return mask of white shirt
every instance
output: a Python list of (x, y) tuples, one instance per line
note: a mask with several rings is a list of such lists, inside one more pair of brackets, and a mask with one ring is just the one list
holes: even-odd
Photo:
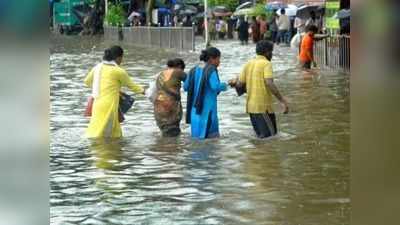
[(290, 28), (290, 21), (288, 16), (284, 14), (285, 15), (280, 15), (277, 21), (278, 29), (279, 30), (289, 30)]
[(300, 33), (306, 32), (305, 31), (305, 21), (302, 19), (298, 17), (296, 17), (294, 23), (294, 27), (297, 28), (297, 32)]

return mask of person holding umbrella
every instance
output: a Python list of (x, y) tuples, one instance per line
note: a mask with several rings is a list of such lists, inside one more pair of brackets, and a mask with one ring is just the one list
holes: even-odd
[(282, 42), (286, 44), (289, 44), (289, 37), (288, 39), (289, 34), (288, 34), (290, 27), (290, 23), (291, 25), (289, 18), (286, 14), (286, 13), (285, 9), (281, 9), (281, 14), (278, 19), (277, 21), (278, 29), (278, 41), (279, 43)]

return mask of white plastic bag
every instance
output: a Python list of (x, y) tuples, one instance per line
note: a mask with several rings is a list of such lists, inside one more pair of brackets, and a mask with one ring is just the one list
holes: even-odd
[(291, 49), (294, 51), (299, 51), (300, 44), (301, 38), (301, 36), (298, 32), (292, 39), (290, 43)]
[(149, 83), (149, 87), (146, 91), (145, 95), (149, 100), (150, 102), (154, 103), (155, 101), (156, 96), (157, 92), (157, 87), (156, 89), (155, 81), (153, 81)]
[(146, 90), (145, 95), (149, 100), (151, 102), (154, 104), (155, 101), (157, 96), (157, 93), (158, 89), (157, 91), (156, 81), (158, 78), (160, 74), (159, 72), (155, 77), (154, 80), (149, 83), (149, 88)]

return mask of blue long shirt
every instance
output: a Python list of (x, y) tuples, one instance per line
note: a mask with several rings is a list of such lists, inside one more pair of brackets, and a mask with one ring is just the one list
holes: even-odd
[[(203, 139), (207, 138), (218, 137), (219, 135), (219, 128), (217, 110), (217, 97), (220, 92), (227, 90), (227, 84), (220, 81), (218, 75), (215, 70), (210, 76), (207, 85), (205, 85), (205, 89), (203, 109), (201, 114), (197, 114), (194, 104), (191, 109), (191, 134), (193, 138)], [(194, 89), (193, 98), (196, 99), (199, 92), (200, 83), (202, 78), (203, 68), (199, 66), (197, 66), (194, 73)], [(184, 90), (188, 92), (189, 86), (189, 75), (184, 84)]]

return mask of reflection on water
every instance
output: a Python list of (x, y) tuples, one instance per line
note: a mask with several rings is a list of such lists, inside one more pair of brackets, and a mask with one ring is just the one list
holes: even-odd
[[(280, 224), (284, 225), (311, 224), (320, 225), (349, 224), (349, 80), (346, 75), (328, 72), (317, 72), (307, 74), (295, 68), (296, 57), (285, 48), (276, 48), (273, 59), (275, 75), (278, 86), (289, 101), (291, 112), (287, 115), (279, 114), (279, 105), (275, 105), (280, 135), (269, 140), (257, 140), (253, 133), (248, 116), (244, 113), (245, 99), (236, 97), (235, 91), (230, 90), (219, 97), (221, 139), (202, 141), (190, 140), (188, 125), (183, 125), (183, 134), (177, 138), (162, 138), (153, 118), (151, 104), (139, 95), (133, 109), (129, 112), (123, 125), (124, 138), (119, 140), (87, 140), (82, 138), (89, 119), (82, 117), (86, 99), (90, 92), (83, 84), (85, 73), (100, 60), (103, 49), (110, 44), (98, 39), (86, 39), (79, 37), (53, 37), (51, 52), (51, 101), (50, 204), (51, 224), (186, 224)], [(197, 63), (198, 53), (179, 53), (124, 46), (126, 53), (124, 66), (138, 83), (147, 84), (158, 71), (163, 68), (167, 58), (180, 56), (185, 59), (189, 68)], [(238, 74), (244, 62), (254, 55), (254, 45), (242, 46), (236, 42), (219, 42), (215, 44), (222, 50), (221, 80), (228, 80)]]

